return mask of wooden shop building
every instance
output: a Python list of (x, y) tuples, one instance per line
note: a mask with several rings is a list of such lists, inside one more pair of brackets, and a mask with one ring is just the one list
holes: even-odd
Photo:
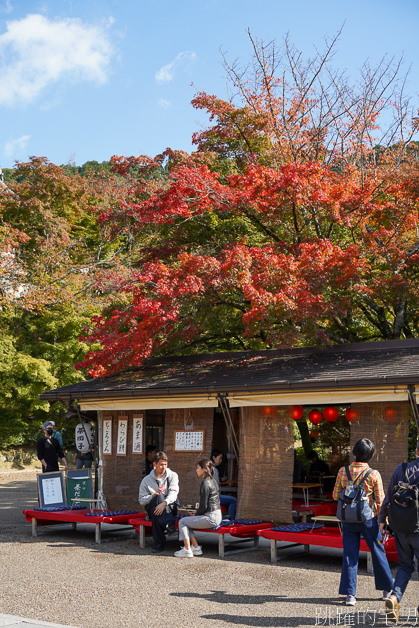
[(340, 345), (324, 349), (304, 348), (285, 350), (248, 351), (151, 358), (140, 367), (103, 379), (95, 379), (45, 392), (40, 397), (51, 402), (61, 400), (69, 406), (76, 401), (85, 415), (95, 420), (99, 455), (98, 480), (110, 509), (138, 509), (138, 492), (144, 467), (146, 444), (154, 444), (167, 453), (170, 467), (180, 475), (180, 504), (193, 504), (197, 501), (199, 484), (195, 472), (195, 464), (201, 457), (209, 457), (213, 447), (230, 453), (229, 478), (237, 486), (238, 517), (261, 518), (267, 520), (291, 522), (294, 454), (294, 407), (302, 406), (305, 412), (332, 406), (338, 409), (340, 416), (350, 416), (348, 450), (361, 437), (371, 438), (377, 448), (372, 465), (379, 470), (386, 485), (396, 465), (407, 459), (409, 422), (413, 418), (419, 426), (416, 396), (419, 392), (419, 339)]

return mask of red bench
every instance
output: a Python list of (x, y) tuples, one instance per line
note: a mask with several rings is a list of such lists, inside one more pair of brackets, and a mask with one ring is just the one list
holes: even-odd
[[(254, 543), (253, 549), (258, 549), (259, 545), (259, 540), (258, 531), (268, 529), (272, 527), (272, 523), (259, 523), (261, 524), (241, 525), (228, 525), (213, 529), (198, 529), (194, 531), (214, 534), (218, 534), (218, 553), (220, 558), (235, 553), (250, 551), (249, 548), (244, 548), (226, 551), (225, 538), (226, 534), (238, 539), (253, 539)], [(134, 517), (128, 521), (137, 531), (139, 535), (140, 548), (145, 549), (145, 536), (147, 527), (151, 530), (151, 521)], [(176, 521), (176, 526), (179, 524)]]
[[(32, 523), (32, 536), (37, 537), (38, 525), (58, 524), (71, 523), (73, 530), (76, 530), (77, 523), (91, 524), (95, 525), (95, 543), (101, 543), (101, 524), (105, 523), (110, 524), (128, 524), (129, 520), (134, 514), (126, 514), (110, 516), (86, 516), (86, 514), (91, 512), (89, 507), (85, 509), (73, 510), (69, 509), (64, 511), (51, 512), (35, 510), (24, 510), (23, 513), (27, 521)], [(145, 517), (145, 513), (138, 513), (134, 517)], [(100, 513), (101, 511), (94, 510), (95, 513)]]
[[(304, 532), (292, 532), (268, 530), (259, 530), (258, 535), (271, 541), (271, 562), (275, 562), (278, 560), (277, 545), (278, 542), (288, 542), (289, 544), (280, 549), (285, 549), (299, 545), (303, 545), (308, 553), (310, 545), (343, 549), (343, 542), (341, 533), (339, 528), (325, 527)], [(385, 548), (387, 557), (390, 562), (397, 562), (398, 558), (394, 538), (390, 537), (387, 542)], [(370, 551), (365, 541), (361, 538), (360, 550), (367, 552), (367, 571), (372, 573), (372, 561)]]

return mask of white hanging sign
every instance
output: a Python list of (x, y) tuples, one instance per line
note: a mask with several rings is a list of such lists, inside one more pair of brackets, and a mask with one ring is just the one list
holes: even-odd
[(143, 414), (138, 414), (140, 415), (133, 416), (133, 447), (132, 452), (135, 454), (141, 454), (143, 451)]
[(105, 455), (112, 455), (112, 418), (103, 420), (103, 449), (102, 453)]
[(127, 438), (128, 418), (124, 417), (118, 421), (117, 447), (116, 454), (125, 456), (127, 448)]

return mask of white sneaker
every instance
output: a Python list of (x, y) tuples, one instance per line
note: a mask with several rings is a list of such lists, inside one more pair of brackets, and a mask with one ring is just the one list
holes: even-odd
[(382, 599), (385, 600), (389, 599), (392, 593), (392, 591), (386, 591), (384, 590), (383, 592)]
[(198, 547), (191, 546), (192, 551), (194, 556), (199, 556), (203, 554), (202, 547), (200, 546), (196, 546)]
[(186, 550), (185, 546), (178, 551), (173, 554), (177, 557), (188, 558), (193, 558), (194, 556), (194, 554), (192, 550)]
[(347, 595), (346, 600), (345, 602), (346, 606), (355, 606), (356, 602), (356, 600), (355, 596), (351, 595)]

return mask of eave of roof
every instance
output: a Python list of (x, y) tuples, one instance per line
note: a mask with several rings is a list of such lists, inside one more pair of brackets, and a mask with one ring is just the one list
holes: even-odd
[[(382, 387), (415, 385), (419, 383), (419, 339), (412, 340), (349, 344), (320, 349), (311, 347), (283, 350), (252, 351), (163, 357), (149, 360), (144, 367), (104, 379), (91, 380), (45, 392), (40, 395), (40, 399), (70, 401), (76, 399), (82, 400), (163, 397), (186, 395), (191, 396), (251, 392), (280, 392)], [(210, 379), (211, 383), (199, 385), (196, 379)], [(288, 378), (281, 379), (281, 368), (288, 372)], [(196, 374), (203, 365), (204, 376), (199, 378)], [(384, 375), (376, 375), (380, 368), (388, 372)], [(323, 368), (325, 372), (322, 378), (316, 371)], [(298, 368), (300, 360), (303, 365), (296, 371), (292, 369)], [(365, 373), (361, 376), (357, 375), (357, 371)], [(342, 378), (337, 374), (342, 370)], [(273, 370), (279, 374), (277, 379)]]

